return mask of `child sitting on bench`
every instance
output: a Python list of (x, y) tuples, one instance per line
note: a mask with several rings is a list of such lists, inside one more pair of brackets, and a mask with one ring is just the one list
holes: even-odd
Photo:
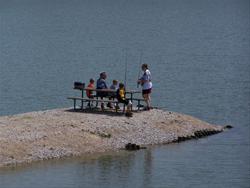
[(95, 79), (91, 78), (88, 85), (86, 89), (87, 89), (86, 92), (87, 97), (90, 98), (94, 98), (93, 91), (91, 90), (95, 88), (94, 84), (94, 80)]
[(132, 102), (129, 100), (125, 98), (125, 87), (123, 83), (119, 83), (119, 87), (117, 91), (117, 99), (120, 103), (124, 103), (127, 107), (127, 109), (125, 115), (128, 116), (132, 116), (131, 108), (132, 106)]
[[(88, 98), (93, 99), (94, 97), (94, 95), (92, 89), (94, 89), (95, 88), (94, 83), (95, 82), (93, 78), (91, 78), (88, 85), (86, 89), (86, 94)], [(91, 107), (92, 103), (90, 105), (90, 102), (88, 102), (88, 107)]]

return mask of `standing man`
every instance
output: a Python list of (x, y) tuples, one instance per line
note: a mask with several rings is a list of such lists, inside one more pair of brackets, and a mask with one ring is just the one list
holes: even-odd
[(148, 68), (148, 65), (146, 64), (142, 64), (141, 68), (143, 71), (144, 72), (142, 77), (136, 82), (139, 84), (141, 84), (142, 88), (142, 95), (146, 102), (147, 108), (146, 106), (145, 110), (150, 110), (151, 106), (151, 99), (150, 94), (151, 96), (152, 87), (151, 74)]

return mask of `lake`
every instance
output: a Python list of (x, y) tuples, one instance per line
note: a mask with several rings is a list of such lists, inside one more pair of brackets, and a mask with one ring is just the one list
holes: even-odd
[(249, 187), (250, 183), (250, 24), (250, 0), (133, 0), (70, 0), (0, 0), (0, 116), (57, 108), (72, 107), (72, 101), (67, 101), (66, 97), (80, 94), (72, 90), (74, 80), (86, 82), (91, 78), (97, 79), (100, 72), (104, 70), (109, 74), (107, 80), (110, 85), (114, 78), (125, 83), (125, 72), (127, 63), (127, 88), (135, 90), (140, 63), (148, 63), (153, 77), (153, 91), (152, 95), (153, 105), (169, 110), (191, 115), (211, 123), (223, 125), (229, 124), (234, 126), (234, 129), (207, 138), (176, 144), (149, 147), (149, 149), (136, 152), (121, 152), (109, 153), (99, 156), (49, 161), (0, 170), (0, 188), (19, 187), (133, 187), (144, 188), (177, 187)]

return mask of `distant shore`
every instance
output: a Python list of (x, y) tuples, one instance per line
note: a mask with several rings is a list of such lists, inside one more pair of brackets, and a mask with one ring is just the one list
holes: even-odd
[(124, 148), (127, 143), (134, 143), (142, 146), (157, 144), (165, 144), (173, 142), (182, 141), (186, 139), (195, 138), (200, 135), (219, 132), (223, 131), (223, 126), (213, 125), (190, 116), (173, 112), (165, 111), (156, 109), (135, 113), (133, 117), (129, 118), (111, 113), (92, 113), (74, 112), (68, 109), (55, 109), (52, 110), (33, 112), (9, 116), (4, 116), (0, 117), (0, 167), (9, 165), (13, 165), (48, 159), (72, 156), (81, 156), (89, 153), (102, 152), (114, 150), (118, 150)]

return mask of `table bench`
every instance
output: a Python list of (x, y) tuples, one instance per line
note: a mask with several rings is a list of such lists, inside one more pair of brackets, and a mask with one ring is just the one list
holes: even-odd
[[(100, 98), (102, 99), (98, 99), (98, 96), (95, 96), (95, 98), (85, 98), (84, 96), (84, 92), (87, 90), (97, 92), (95, 93), (101, 92), (112, 93), (116, 94), (116, 90), (108, 89), (99, 89), (85, 88), (85, 83), (78, 82), (74, 82), (74, 88), (72, 89), (76, 89), (81, 91), (81, 97), (68, 97), (68, 99), (73, 100), (74, 104), (74, 109), (76, 109), (76, 101), (81, 101), (81, 109), (83, 109), (85, 101), (86, 102), (90, 103), (91, 102), (96, 102), (96, 108), (98, 104), (99, 103), (109, 103), (113, 104), (118, 105), (121, 103), (115, 99), (114, 100), (106, 99)], [(141, 106), (142, 108), (141, 101), (143, 101), (145, 102), (145, 100), (141, 98), (134, 98), (133, 95), (137, 93), (141, 93), (141, 91), (135, 90), (128, 90), (127, 89), (126, 94), (130, 95), (130, 98), (126, 97), (129, 101), (130, 99), (133, 104), (135, 100), (137, 103), (137, 108), (139, 111)], [(123, 102), (123, 113), (125, 110), (125, 105)], [(112, 96), (108, 96), (104, 98), (110, 98)], [(133, 109), (133, 108), (131, 105), (131, 109)], [(117, 113), (118, 109), (116, 109), (116, 111)], [(91, 104), (90, 107), (91, 109)]]

